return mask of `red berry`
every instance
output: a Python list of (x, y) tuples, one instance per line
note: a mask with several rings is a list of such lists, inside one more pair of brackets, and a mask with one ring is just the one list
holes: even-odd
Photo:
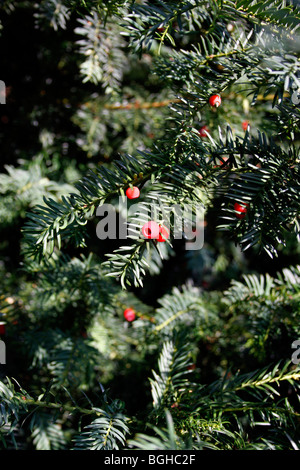
[(242, 205), (236, 202), (234, 205), (234, 210), (239, 213), (236, 214), (236, 216), (237, 218), (242, 219), (244, 218), (247, 212), (247, 207), (245, 207), (250, 205), (247, 203), (242, 203)]
[(165, 242), (169, 237), (169, 231), (166, 227), (162, 225), (163, 226), (159, 226), (159, 235), (157, 239), (158, 242)]
[(218, 95), (212, 95), (209, 99), (209, 103), (211, 106), (215, 106), (216, 107), (220, 106), (221, 102), (221, 97)]
[(126, 190), (126, 194), (129, 199), (135, 199), (139, 197), (140, 196), (140, 192), (139, 188), (135, 187), (130, 188), (130, 187)]
[(0, 322), (0, 335), (4, 335), (5, 333), (5, 324), (4, 322)]
[(142, 233), (145, 238), (150, 239), (157, 239), (159, 235), (160, 229), (159, 225), (155, 222), (153, 221), (149, 221), (151, 222), (147, 222), (142, 228)]
[(124, 318), (129, 322), (133, 321), (134, 320), (135, 320), (136, 315), (134, 310), (131, 308), (127, 308), (126, 310), (125, 308), (123, 315), (124, 313)]
[(249, 123), (249, 121), (243, 121), (242, 123), (242, 127), (244, 131), (246, 131), (248, 127)]
[(209, 130), (207, 126), (202, 126), (199, 131), (200, 136), (203, 137), (207, 137), (207, 135), (209, 132)]

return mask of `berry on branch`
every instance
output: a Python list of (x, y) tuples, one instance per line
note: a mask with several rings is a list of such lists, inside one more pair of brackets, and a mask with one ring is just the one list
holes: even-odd
[(201, 127), (199, 131), (199, 134), (200, 136), (205, 138), (205, 136), (206, 138), (208, 133), (209, 135), (209, 131), (208, 127), (204, 125), (204, 126)]
[(158, 242), (165, 242), (169, 237), (169, 231), (165, 226), (161, 225), (160, 227), (159, 225), (159, 235), (157, 239)]
[(244, 203), (240, 204), (236, 202), (234, 205), (234, 209), (236, 212), (236, 217), (240, 219), (243, 219), (246, 215), (247, 211), (247, 207), (250, 205), (248, 203)]
[(210, 105), (215, 107), (219, 107), (221, 103), (221, 99), (220, 95), (212, 95), (209, 99), (209, 103)]
[(140, 189), (134, 186), (131, 188), (129, 187), (126, 191), (126, 196), (130, 199), (135, 199), (139, 197), (140, 195)]
[(244, 131), (246, 131), (248, 127), (249, 123), (249, 121), (245, 120), (247, 121), (243, 121), (242, 123), (242, 127)]
[(159, 225), (155, 222), (153, 221), (149, 221), (151, 222), (147, 222), (142, 228), (142, 233), (145, 238), (150, 239), (157, 239), (159, 235), (160, 229)]
[(136, 316), (135, 312), (132, 308), (128, 308), (124, 310), (123, 314), (125, 319), (129, 322), (131, 322), (135, 320)]

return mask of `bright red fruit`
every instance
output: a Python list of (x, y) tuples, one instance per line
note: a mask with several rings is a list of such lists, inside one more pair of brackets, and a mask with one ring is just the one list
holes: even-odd
[(164, 226), (159, 226), (159, 235), (157, 239), (158, 242), (165, 242), (169, 237), (169, 230)]
[(157, 239), (159, 236), (160, 229), (159, 225), (155, 222), (153, 221), (149, 221), (151, 222), (147, 222), (142, 228), (142, 233), (145, 238), (150, 239)]
[(139, 197), (140, 196), (140, 192), (139, 188), (135, 187), (130, 188), (130, 187), (126, 190), (126, 194), (129, 199), (135, 199)]
[(209, 99), (209, 104), (212, 106), (216, 107), (220, 106), (221, 102), (221, 97), (218, 95), (212, 95)]
[(136, 316), (135, 311), (131, 308), (127, 308), (126, 310), (125, 308), (123, 315), (124, 313), (124, 318), (129, 322), (133, 321), (134, 319), (135, 321)]
[(249, 206), (249, 204), (248, 203), (244, 203), (240, 204), (236, 202), (234, 205), (234, 210), (239, 213), (236, 214), (236, 216), (237, 218), (242, 219), (246, 216), (247, 210), (247, 206)]
[(207, 126), (202, 126), (199, 131), (200, 136), (203, 137), (207, 137), (207, 133), (209, 133), (209, 130)]
[(243, 121), (242, 123), (242, 127), (244, 131), (246, 131), (248, 127), (249, 123), (249, 121)]

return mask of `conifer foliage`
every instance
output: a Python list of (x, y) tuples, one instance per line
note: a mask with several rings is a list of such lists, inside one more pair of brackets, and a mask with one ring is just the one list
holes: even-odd
[[(299, 205), (300, 201), (299, 147), (300, 97), (300, 13), (298, 0), (183, 0), (176, 2), (165, 0), (44, 0), (40, 2), (2, 2), (0, 17), (0, 46), (2, 50), (6, 102), (0, 106), (2, 151), (0, 181), (1, 251), (0, 339), (7, 355), (0, 365), (0, 448), (10, 450), (234, 450), (300, 450), (300, 321)], [(106, 210), (112, 210), (116, 217), (106, 238), (98, 225)], [(201, 246), (192, 248), (190, 231), (203, 236)], [(16, 27), (25, 43), (14, 42)], [(124, 204), (131, 208), (124, 223)], [(123, 223), (128, 236), (119, 237)]]

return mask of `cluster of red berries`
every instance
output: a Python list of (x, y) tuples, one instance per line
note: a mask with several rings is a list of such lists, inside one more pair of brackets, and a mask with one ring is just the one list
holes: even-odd
[[(147, 239), (153, 239), (159, 242), (165, 242), (169, 237), (169, 230), (164, 226), (159, 224), (154, 221), (150, 221), (145, 224), (142, 228), (142, 232), (143, 236)], [(134, 186), (132, 188), (130, 187), (126, 190), (126, 194), (129, 199), (137, 199), (140, 195), (140, 189)]]
[[(222, 102), (220, 95), (216, 94), (209, 97), (209, 104), (214, 107), (219, 107), (221, 104), (221, 100)], [(207, 137), (207, 133), (209, 133), (209, 129), (205, 126), (204, 126), (200, 128), (199, 133), (201, 137)], [(248, 128), (249, 124), (250, 124), (248, 120), (246, 120), (242, 122), (242, 127), (245, 132)]]
[[(145, 224), (142, 228), (142, 232), (143, 236), (147, 239), (153, 239), (159, 242), (165, 242), (169, 237), (169, 230), (162, 225), (158, 224), (154, 221), (150, 221)], [(246, 216), (247, 211), (248, 203), (244, 203), (240, 204), (236, 202), (234, 205), (234, 209), (236, 213), (237, 218), (242, 219)], [(129, 199), (137, 199), (140, 195), (140, 190), (136, 186), (127, 188), (126, 194)], [(209, 104), (214, 107), (219, 107), (221, 104), (221, 98), (219, 94), (215, 94), (209, 97)], [(200, 137), (206, 138), (209, 133), (209, 128), (205, 125), (200, 128), (199, 133)], [(247, 130), (250, 121), (243, 121), (242, 124), (243, 130)]]

